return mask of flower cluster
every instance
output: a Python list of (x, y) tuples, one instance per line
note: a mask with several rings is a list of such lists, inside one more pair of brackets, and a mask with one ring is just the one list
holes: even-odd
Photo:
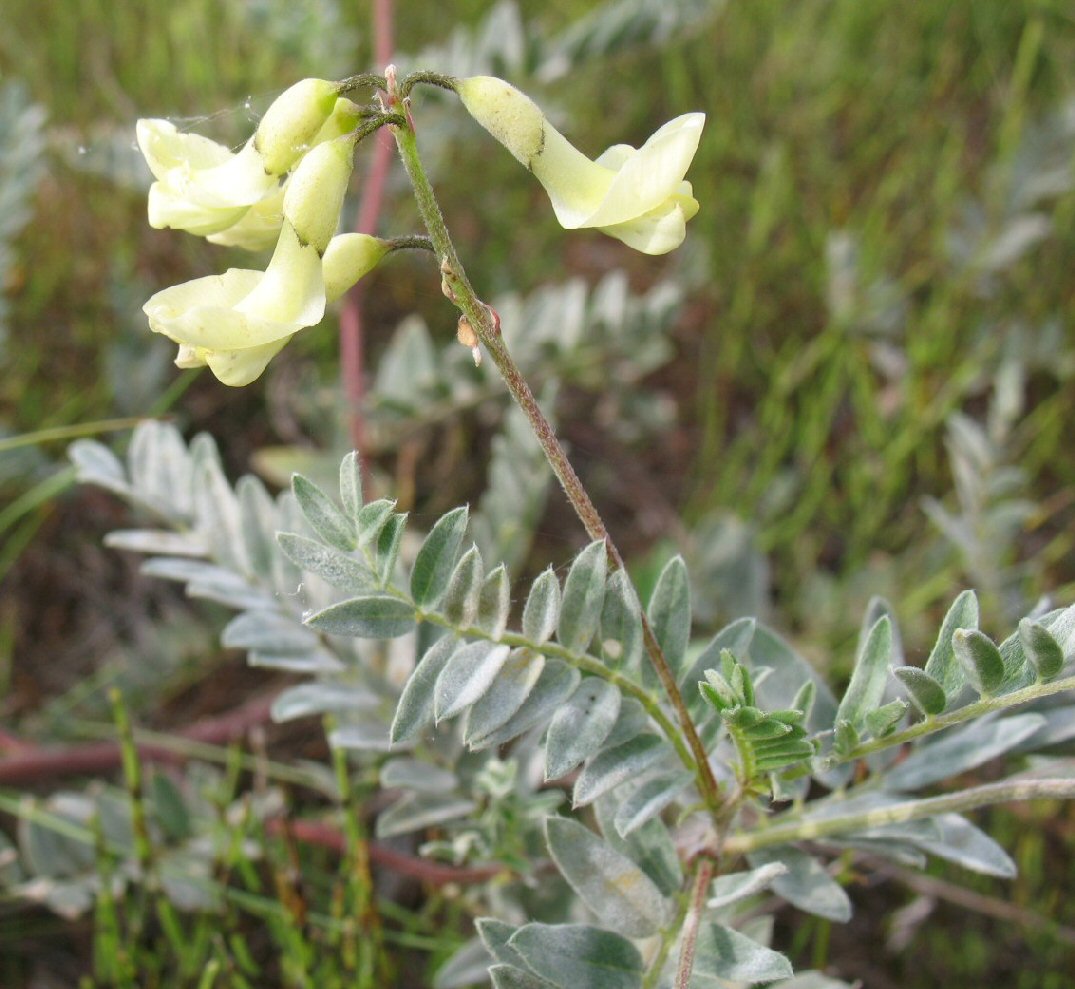
[(258, 378), (269, 361), (297, 331), (320, 323), (326, 306), (378, 263), (390, 246), (377, 238), (356, 234), (334, 237), (352, 168), (358, 107), (338, 94), (338, 84), (308, 78), (289, 89), (270, 106), (250, 140), (236, 153), (202, 136), (181, 133), (165, 120), (140, 120), (137, 126), (137, 140), (155, 178), (149, 193), (149, 218), (151, 226), (181, 229), (224, 245), (258, 249), (277, 244), (266, 271), (234, 269), (157, 292), (144, 306), (151, 328), (180, 345), (176, 363), (181, 367), (206, 366), (227, 385), (245, 385)]
[[(376, 265), (393, 244), (361, 234), (336, 235), (358, 132), (360, 109), (341, 94), (342, 84), (309, 78), (291, 87), (270, 106), (249, 141), (237, 153), (202, 136), (180, 132), (166, 120), (139, 120), (137, 140), (155, 178), (149, 193), (149, 220), (152, 227), (182, 229), (222, 245), (258, 249), (276, 245), (266, 271), (233, 269), (158, 292), (144, 306), (151, 328), (179, 344), (179, 367), (207, 366), (226, 385), (251, 383), (295, 333), (322, 321), (326, 305)], [(662, 126), (640, 149), (617, 144), (592, 161), (571, 145), (527, 96), (499, 78), (480, 76), (448, 81), (470, 114), (536, 176), (548, 193), (558, 220), (566, 229), (595, 228), (646, 254), (663, 254), (679, 246), (698, 207), (685, 176), (699, 144), (705, 114), (690, 112)]]

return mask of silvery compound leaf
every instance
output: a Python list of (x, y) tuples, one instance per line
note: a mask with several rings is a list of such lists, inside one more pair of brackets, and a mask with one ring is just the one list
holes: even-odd
[[(190, 516), (191, 464), (187, 449), (179, 433), (171, 424), (149, 420), (143, 422), (135, 429), (128, 452), (128, 465), (135, 496), (144, 503), (155, 506), (170, 518)], [(214, 488), (218, 482), (231, 494), (216, 460), (219, 478), (214, 479)]]
[(18, 897), (43, 906), (67, 920), (76, 920), (92, 908), (96, 897), (96, 881), (87, 876), (69, 880), (63, 880), (40, 875), (17, 886), (12, 892)]
[(886, 614), (876, 621), (870, 630), (857, 657), (849, 684), (837, 710), (836, 722), (846, 721), (856, 728), (861, 728), (865, 723), (866, 716), (880, 706), (884, 695), (893, 648), (893, 634), (891, 621)]
[(476, 919), (475, 926), (481, 940), (490, 956), (501, 964), (524, 967), (525, 963), (515, 950), (509, 946), (508, 942), (513, 934), (518, 930), (518, 925), (510, 924), (491, 917), (484, 917)]
[(683, 662), (690, 637), (691, 616), (690, 586), (686, 566), (682, 557), (677, 555), (666, 564), (659, 577), (648, 606), (648, 616), (655, 635), (669, 667), (674, 671), (682, 672)]
[(394, 803), (377, 817), (376, 832), (378, 837), (383, 838), (409, 833), (472, 815), (478, 807), (473, 801), (463, 797), (443, 794), (425, 794), (409, 793)]
[(573, 806), (581, 808), (625, 781), (636, 777), (656, 763), (666, 753), (666, 745), (660, 737), (650, 734), (644, 734), (610, 749), (604, 749), (588, 762), (576, 781), (573, 791)]
[(963, 670), (965, 681), (980, 695), (993, 695), (1005, 682), (1006, 674), (1004, 658), (996, 644), (987, 636), (977, 629), (969, 629), (959, 628), (953, 633), (952, 644), (955, 655)]
[(698, 932), (694, 967), (689, 984), (692, 989), (725, 989), (725, 980), (752, 984), (790, 977), (793, 973), (792, 966), (785, 956), (728, 927), (709, 921), (703, 921)]
[(473, 938), (466, 942), (438, 969), (433, 981), (434, 989), (464, 989), (469, 986), (485, 983), (488, 979), (488, 968), (492, 959), (479, 938)]
[(603, 748), (612, 748), (632, 739), (650, 729), (651, 725), (649, 716), (636, 697), (622, 697), (619, 712), (616, 722), (603, 743)]
[[(189, 582), (186, 588), (187, 595), (192, 598), (211, 600), (237, 610), (255, 609), (266, 609), (272, 606), (274, 602), (272, 595), (260, 588), (252, 587), (242, 576), (225, 572), (200, 577)], [(145, 567), (142, 572), (148, 572)]]
[(214, 558), (238, 574), (250, 574), (249, 561), (246, 556), (240, 513), (237, 499), (226, 478), (216, 456), (206, 456), (197, 462), (193, 470), (193, 508), (196, 527), (208, 541)]
[(1044, 720), (1040, 714), (1022, 714), (998, 719), (982, 718), (965, 726), (942, 734), (940, 739), (915, 747), (905, 761), (894, 767), (887, 773), (883, 781), (886, 787), (893, 790), (915, 790), (966, 771), (1001, 755), (1018, 745), (1042, 727)]
[(1038, 711), (1044, 723), (1031, 735), (1008, 751), (1013, 754), (1035, 751), (1070, 741), (1075, 737), (1075, 705), (1065, 705)]
[(580, 679), (579, 672), (559, 659), (546, 659), (544, 668), (526, 699), (514, 714), (498, 728), (487, 734), (470, 742), (472, 749), (483, 749), (505, 743), (547, 720), (576, 688)]
[(494, 989), (544, 989), (555, 988), (555, 984), (539, 977), (528, 970), (505, 964), (498, 964), (488, 968), (488, 975), (491, 980)]
[(618, 934), (585, 925), (553, 925), (531, 923), (523, 926), (511, 937), (509, 944), (524, 960), (533, 973), (564, 989), (642, 989), (643, 958), (632, 943)]
[(445, 592), (451, 574), (455, 566), (468, 518), (468, 509), (464, 506), (455, 509), (441, 517), (427, 536), (418, 552), (411, 572), (410, 587), (413, 599), (420, 607), (432, 607)]
[(561, 599), (560, 585), (555, 574), (551, 569), (547, 569), (535, 579), (531, 587), (524, 609), (522, 620), (522, 633), (530, 643), (541, 644), (548, 640), (555, 631), (559, 620)]
[(282, 532), (277, 535), (279, 546), (288, 559), (302, 570), (319, 576), (331, 586), (350, 594), (359, 594), (374, 591), (378, 586), (377, 577), (366, 562), (308, 537), (292, 533)]
[(1009, 878), (1016, 876), (1018, 870), (1014, 862), (999, 844), (964, 818), (957, 814), (944, 814), (929, 820), (940, 830), (940, 837), (922, 836), (911, 839), (911, 843), (928, 853), (955, 863), (967, 869), (981, 874)]
[(774, 983), (771, 989), (854, 989), (851, 984), (830, 977), (816, 971), (800, 972), (790, 979)]
[(274, 722), (281, 723), (316, 714), (320, 715), (329, 712), (360, 712), (370, 715), (378, 709), (380, 702), (376, 696), (363, 688), (336, 683), (325, 682), (301, 684), (285, 689), (274, 701), (271, 708), (271, 715)]
[(247, 657), (247, 664), (252, 667), (286, 670), (297, 673), (316, 674), (339, 673), (346, 668), (339, 658), (326, 649), (319, 647), (308, 652), (294, 653), (263, 653), (256, 651), (250, 652)]
[(275, 610), (245, 611), (231, 620), (225, 628), (221, 636), (222, 645), (228, 648), (238, 648), (259, 651), (263, 653), (283, 653), (287, 654), (304, 653), (317, 648), (320, 641), (318, 636), (308, 628), (300, 624), (297, 618), (286, 616)]
[(719, 876), (711, 886), (712, 895), (706, 905), (709, 910), (718, 910), (755, 895), (770, 887), (774, 879), (785, 874), (788, 869), (782, 862), (772, 862), (745, 872), (740, 872)]
[(472, 546), (460, 559), (449, 577), (448, 585), (440, 604), (439, 610), (454, 627), (464, 628), (474, 625), (478, 610), (479, 600), (484, 574), (484, 565), (476, 544)]
[(818, 860), (797, 849), (787, 846), (772, 849), (762, 849), (747, 856), (751, 864), (757, 867), (776, 864), (783, 865), (786, 871), (773, 881), (772, 887), (776, 893), (801, 910), (841, 923), (847, 923), (851, 917), (851, 903), (845, 891), (828, 873)]
[(549, 725), (546, 743), (546, 780), (559, 779), (595, 753), (602, 745), (616, 721), (622, 703), (619, 688), (594, 676), (583, 679), (574, 693), (554, 715)]
[(452, 654), (460, 644), (453, 635), (445, 635), (434, 643), (424, 654), (405, 685), (399, 700), (391, 729), (391, 738), (394, 744), (409, 740), (432, 724), (434, 715), (434, 692), (436, 681)]
[(513, 716), (529, 695), (536, 684), (545, 666), (545, 657), (527, 648), (518, 648), (511, 651), (492, 684), (482, 697), (472, 705), (467, 714), (464, 738), (468, 745), (479, 740), (502, 726)]
[(340, 493), (342, 505), (345, 513), (353, 520), (357, 522), (359, 514), (363, 506), (361, 471), (361, 459), (357, 451), (351, 451), (342, 458), (340, 468)]
[(454, 652), (438, 676), (434, 688), (434, 719), (436, 723), (456, 716), (480, 698), (490, 687), (509, 655), (510, 649), (507, 645), (498, 645), (485, 641), (476, 641), (463, 646)]
[(259, 479), (250, 474), (239, 479), (236, 485), (241, 530), (246, 556), (253, 574), (259, 576), (271, 574), (275, 549), (275, 534), (279, 527), (275, 503)]
[(639, 785), (621, 804), (615, 815), (614, 826), (620, 837), (627, 837), (648, 821), (660, 814), (665, 808), (675, 800), (692, 781), (691, 775), (684, 770), (678, 770), (650, 778)]
[(91, 483), (123, 496), (128, 496), (133, 492), (127, 480), (127, 474), (119, 458), (109, 449), (98, 441), (83, 439), (78, 439), (68, 447), (67, 454), (76, 469), (76, 475), (80, 483)]
[(1059, 674), (1064, 664), (1065, 657), (1062, 649), (1052, 633), (1041, 624), (1026, 617), (1019, 622), (1018, 633), (1024, 654), (1041, 680), (1050, 680)]
[(305, 618), (307, 625), (321, 632), (349, 637), (383, 639), (399, 637), (413, 630), (415, 625), (414, 609), (410, 602), (385, 594), (371, 593), (355, 597), (330, 606)]
[(393, 514), (385, 522), (378, 532), (375, 545), (375, 551), (377, 562), (378, 577), (382, 585), (388, 583), (392, 580), (398, 560), (404, 532), (406, 528), (407, 516), (403, 514)]
[(603, 541), (595, 541), (578, 554), (570, 569), (564, 585), (557, 635), (558, 641), (571, 652), (585, 652), (598, 629), (604, 599), (607, 568), (607, 552)]
[(935, 644), (924, 668), (926, 673), (942, 685), (949, 700), (954, 699), (961, 692), (964, 682), (963, 671), (956, 657), (952, 644), (952, 637), (957, 628), (977, 628), (979, 620), (978, 602), (974, 592), (969, 590), (961, 593), (949, 609), (944, 619)]
[(356, 522), (358, 533), (358, 542), (360, 547), (366, 546), (376, 541), (395, 510), (396, 504), (395, 500), (379, 499), (362, 506), (357, 515)]
[(356, 549), (358, 537), (356, 522), (343, 513), (337, 506), (318, 486), (301, 474), (293, 474), (292, 479), (292, 490), (303, 514), (312, 529), (328, 544), (343, 551)]
[(167, 530), (119, 530), (108, 533), (103, 540), (109, 548), (145, 554), (158, 554), (177, 557), (206, 557), (210, 549), (208, 541), (202, 533), (189, 531), (178, 533)]
[(595, 816), (603, 837), (609, 845), (635, 862), (654, 882), (665, 895), (673, 896), (679, 892), (683, 883), (683, 875), (679, 856), (668, 828), (660, 818), (653, 818), (624, 837), (617, 832), (615, 825), (615, 816), (619, 809), (619, 793), (609, 793), (597, 799), (593, 805)]
[(510, 613), (511, 604), (510, 595), (510, 582), (506, 567), (501, 563), (489, 573), (482, 584), (479, 596), (477, 614), (475, 619), (477, 626), (490, 634), (493, 639), (499, 639), (506, 629)]
[(430, 793), (446, 793), (455, 788), (457, 780), (453, 772), (430, 763), (409, 758), (396, 758), (385, 763), (380, 770), (379, 777), (381, 786), (386, 789), (395, 788), (417, 790)]
[(389, 752), (394, 746), (389, 733), (389, 725), (380, 719), (369, 715), (364, 715), (351, 724), (346, 724), (331, 732), (328, 738), (329, 745), (334, 748), (371, 752)]
[(626, 572), (618, 569), (608, 579), (600, 621), (600, 633), (602, 653), (606, 661), (612, 668), (633, 671), (638, 668), (643, 656), (644, 646), (641, 619), (641, 609), (634, 589)]
[(563, 876), (584, 902), (605, 925), (630, 937), (646, 937), (657, 932), (669, 919), (669, 904), (651, 879), (629, 859), (604, 842), (583, 825), (571, 819), (553, 817), (546, 819), (546, 833), (549, 850)]
[(926, 716), (941, 714), (948, 703), (943, 686), (923, 670), (916, 667), (904, 666), (895, 669), (893, 673), (906, 690), (908, 696), (921, 714)]

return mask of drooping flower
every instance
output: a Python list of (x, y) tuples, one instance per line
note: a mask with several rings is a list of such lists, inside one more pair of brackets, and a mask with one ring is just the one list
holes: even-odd
[(295, 332), (321, 322), (326, 302), (320, 255), (312, 245), (303, 245), (290, 225), (285, 221), (272, 259), (264, 272), (231, 268), (223, 274), (200, 278), (157, 292), (143, 307), (152, 330), (170, 338), (180, 346), (176, 362), (181, 368), (208, 365), (216, 377), (225, 384), (237, 386), (252, 383)]
[(269, 106), (253, 136), (237, 154), (217, 142), (195, 134), (181, 133), (169, 120), (139, 119), (136, 129), (137, 141), (155, 179), (149, 191), (149, 222), (152, 227), (180, 229), (236, 246), (261, 247), (270, 245), (280, 230), (281, 178), (319, 138), (336, 137), (355, 117), (350, 101), (337, 99), (337, 84), (310, 78), (291, 87)]
[(181, 229), (200, 236), (215, 234), (237, 224), (253, 205), (273, 194), (278, 189), (278, 178), (266, 172), (263, 159), (250, 140), (237, 154), (215, 141), (196, 134), (180, 133), (170, 121), (154, 119), (138, 120), (136, 131), (138, 144), (156, 180), (150, 187), (148, 205), (149, 222), (152, 227)]
[(304, 156), (295, 170), (283, 203), (283, 220), (276, 249), (265, 272), (231, 268), (226, 273), (197, 279), (156, 293), (144, 306), (151, 328), (180, 344), (176, 363), (182, 367), (208, 366), (224, 384), (239, 386), (252, 382), (295, 333), (322, 321), (327, 300), (342, 292), (377, 263), (388, 248), (374, 238), (358, 242), (349, 234), (334, 251), (332, 240), (350, 173), (354, 138), (349, 135), (326, 142)]
[[(248, 209), (236, 223), (219, 232), (208, 235), (206, 240), (219, 245), (245, 248), (251, 250), (260, 250), (272, 246), (278, 237), (283, 219), (284, 197), (291, 180), (289, 175), (283, 183)], [(332, 112), (311, 142), (314, 147), (352, 132), (359, 119), (359, 107), (350, 100), (342, 97), (337, 100)]]
[(596, 228), (642, 252), (655, 255), (669, 252), (684, 242), (686, 222), (697, 213), (698, 205), (684, 177), (698, 148), (705, 115), (693, 112), (676, 118), (657, 130), (639, 150), (627, 145), (614, 145), (592, 162), (555, 130), (531, 99), (500, 78), (481, 76), (458, 80), (455, 88), (468, 112), (538, 178), (547, 191), (559, 222), (567, 229)]

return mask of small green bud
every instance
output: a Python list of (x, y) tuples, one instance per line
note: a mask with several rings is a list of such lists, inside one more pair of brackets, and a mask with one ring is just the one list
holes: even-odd
[(286, 186), (282, 214), (292, 225), (302, 242), (312, 244), (321, 255), (325, 252), (338, 226), (343, 202), (353, 167), (354, 136), (350, 135), (320, 143), (304, 156)]
[(959, 628), (953, 634), (952, 643), (954, 652), (964, 671), (967, 680), (978, 693), (984, 695), (992, 694), (1002, 685), (1005, 675), (1004, 663), (999, 649), (988, 636), (976, 629), (967, 629)]
[(300, 81), (289, 88), (270, 105), (260, 122), (254, 137), (255, 147), (264, 160), (266, 172), (271, 175), (281, 175), (288, 171), (307, 150), (310, 144), (335, 108), (338, 94), (338, 85), (333, 82), (312, 78)]
[(331, 238), (322, 260), (322, 268), (327, 302), (335, 301), (377, 265), (389, 251), (389, 244), (381, 239), (360, 233), (344, 233)]
[(714, 670), (705, 670), (706, 682), (700, 682), (699, 687), (703, 697), (706, 698), (719, 712), (729, 707), (733, 707), (740, 703), (740, 699), (724, 678)]
[(1019, 636), (1025, 655), (1041, 680), (1048, 680), (1059, 674), (1066, 660), (1058, 642), (1044, 626), (1028, 617), (1020, 621), (1018, 628)]

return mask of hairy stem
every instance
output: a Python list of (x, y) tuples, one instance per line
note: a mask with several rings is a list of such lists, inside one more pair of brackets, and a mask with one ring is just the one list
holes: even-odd
[(1036, 799), (1075, 799), (1075, 779), (1024, 779), (1003, 781), (981, 786), (944, 796), (911, 800), (840, 816), (775, 825), (758, 831), (730, 835), (724, 842), (723, 851), (730, 854), (745, 854), (764, 847), (844, 835), (867, 829), (916, 820), (946, 813), (958, 813), (997, 803)]
[[(439, 258), (446, 290), (475, 332), (501, 374), (513, 398), (526, 415), (552, 469), (591, 539), (603, 541), (611, 564), (615, 569), (624, 569), (624, 562), (600, 515), (570, 463), (551, 425), (541, 410), (528, 384), (508, 351), (493, 313), (477, 296), (455, 251), (436, 197), (420, 160), (414, 131), (408, 119), (392, 127), (404, 166), (412, 183), (418, 208)], [(707, 807), (715, 816), (721, 807), (720, 791), (707, 757), (675, 678), (644, 612), (640, 608), (644, 643), (650, 660), (664, 691), (675, 711), (680, 730), (692, 752), (699, 789)]]
[(705, 909), (707, 892), (715, 874), (715, 862), (707, 856), (696, 859), (691, 891), (690, 906), (682, 930), (680, 954), (674, 983), (675, 989), (688, 989), (693, 970), (696, 946), (700, 923)]

